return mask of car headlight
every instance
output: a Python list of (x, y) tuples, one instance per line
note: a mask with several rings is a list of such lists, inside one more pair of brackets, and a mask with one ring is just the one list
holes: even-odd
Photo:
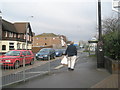
[(38, 54), (35, 55), (38, 56)]
[(5, 62), (11, 62), (11, 60), (5, 60)]
[(57, 51), (56, 54), (59, 54)]
[(44, 57), (47, 57), (49, 55), (44, 55)]

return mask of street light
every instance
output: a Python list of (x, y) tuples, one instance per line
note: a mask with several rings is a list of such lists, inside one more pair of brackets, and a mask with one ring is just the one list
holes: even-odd
[[(27, 36), (28, 29), (28, 23), (30, 22), (26, 22), (25, 28), (26, 30), (26, 51), (28, 48), (28, 41), (27, 43), (28, 35)], [(24, 57), (23, 64), (24, 69), (23, 72), (23, 79), (25, 82), (25, 58), (27, 57)], [(31, 17), (29, 18), (33, 18), (33, 16), (29, 16)], [(27, 56), (27, 51), (26, 54)], [(27, 18), (28, 19), (29, 17)], [(28, 21), (28, 20), (27, 20), (27, 21)]]

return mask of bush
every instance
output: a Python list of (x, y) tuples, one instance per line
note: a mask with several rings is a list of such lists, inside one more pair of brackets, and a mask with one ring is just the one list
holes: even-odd
[(104, 45), (105, 55), (111, 58), (116, 60), (120, 60), (120, 37), (119, 39), (120, 35), (120, 30), (118, 34), (117, 30), (116, 32), (114, 31), (115, 32), (111, 32), (109, 33), (104, 35), (103, 38)]
[(110, 18), (106, 19), (103, 23), (105, 25), (103, 25), (105, 32), (103, 36), (104, 47), (105, 55), (111, 58), (116, 60), (120, 60), (120, 28), (118, 28), (118, 19), (114, 18)]

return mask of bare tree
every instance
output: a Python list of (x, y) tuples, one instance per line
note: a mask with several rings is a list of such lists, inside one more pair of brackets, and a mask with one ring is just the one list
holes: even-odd
[(108, 18), (104, 20), (103, 21), (103, 26), (102, 24), (103, 29), (103, 33), (106, 34), (112, 32), (118, 31), (119, 27), (118, 29), (119, 22), (120, 21), (118, 21), (120, 17), (119, 18), (115, 18), (111, 17), (112, 18)]

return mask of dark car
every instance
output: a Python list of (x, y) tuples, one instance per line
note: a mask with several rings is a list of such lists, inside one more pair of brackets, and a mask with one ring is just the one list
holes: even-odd
[(34, 64), (34, 55), (31, 50), (12, 50), (10, 51), (5, 54), (0, 56), (0, 62), (3, 68), (4, 67), (10, 67), (19, 68), (21, 64), (22, 65), (23, 65), (23, 61), (25, 58), (25, 64)]
[(49, 60), (53, 58), (55, 58), (56, 54), (55, 56), (55, 50), (52, 48), (42, 48), (36, 55), (36, 59), (39, 60), (40, 59), (45, 60)]
[(61, 49), (57, 49), (55, 50), (56, 56), (57, 57), (62, 56), (63, 52)]
[(62, 55), (65, 55), (66, 49), (61, 49), (62, 53)]

